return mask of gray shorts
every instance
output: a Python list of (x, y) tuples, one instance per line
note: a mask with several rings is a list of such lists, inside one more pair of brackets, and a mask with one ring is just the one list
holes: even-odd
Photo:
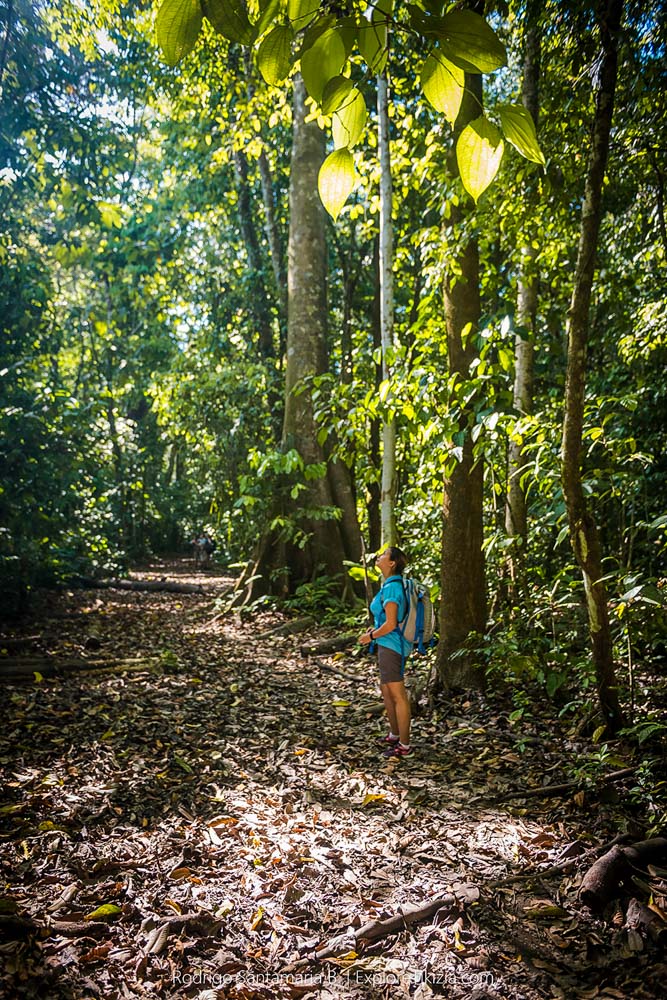
[(377, 654), (381, 685), (383, 684), (398, 682), (403, 680), (405, 665), (400, 653), (390, 648), (379, 645), (377, 647)]

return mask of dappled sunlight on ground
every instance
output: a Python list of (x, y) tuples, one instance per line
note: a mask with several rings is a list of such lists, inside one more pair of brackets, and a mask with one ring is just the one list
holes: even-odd
[[(571, 801), (510, 800), (508, 792), (562, 775), (563, 762), (577, 753), (545, 716), (540, 735), (516, 732), (503, 711), (463, 698), (414, 721), (415, 758), (386, 761), (374, 742), (382, 730), (374, 664), (365, 656), (305, 659), (298, 654), (301, 638), (275, 632), (282, 619), (264, 610), (242, 625), (236, 616), (218, 617), (210, 595), (108, 592), (61, 594), (39, 625), (53, 657), (76, 648), (83, 657), (90, 643), (108, 653), (160, 658), (145, 671), (65, 674), (62, 679), (10, 687), (8, 723), (0, 747), (7, 779), (3, 852), (4, 910), (25, 921), (52, 922), (51, 932), (24, 936), (6, 955), (5, 979), (17, 997), (34, 995), (103, 996), (202, 996), (207, 988), (232, 998), (304, 997), (496, 997), (505, 1000), (598, 996), (602, 973), (621, 995), (640, 966), (616, 964), (600, 923), (583, 914), (575, 896), (581, 872), (573, 865), (549, 881), (503, 884), (503, 879), (577, 856), (604, 836), (605, 806)], [(361, 948), (353, 934), (362, 926), (448, 894), (454, 906)], [(595, 938), (606, 957), (603, 973), (587, 959)], [(326, 961), (316, 962), (312, 954), (336, 940), (338, 945)], [(652, 997), (649, 976), (632, 995)]]
[(129, 575), (129, 579), (134, 580), (159, 581), (172, 580), (179, 583), (203, 586), (207, 589), (226, 589), (234, 586), (235, 578), (226, 570), (217, 564), (214, 557), (207, 568), (200, 568), (192, 557), (178, 559), (166, 560), (158, 559), (134, 568)]

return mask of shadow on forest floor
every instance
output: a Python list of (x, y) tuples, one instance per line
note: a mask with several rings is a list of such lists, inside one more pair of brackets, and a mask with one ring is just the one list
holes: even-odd
[[(388, 763), (374, 745), (381, 719), (373, 663), (355, 652), (330, 658), (302, 659), (299, 639), (272, 631), (282, 620), (276, 613), (258, 612), (243, 624), (237, 616), (216, 617), (215, 591), (232, 583), (214, 569), (198, 573), (184, 560), (142, 567), (132, 578), (208, 583), (206, 594), (75, 591), (45, 595), (38, 614), (0, 641), (19, 641), (59, 659), (146, 659), (145, 669), (72, 672), (51, 680), (4, 683), (5, 723), (0, 741), (4, 786), (0, 923), (9, 939), (0, 952), (7, 997), (200, 997), (347, 997), (652, 998), (662, 995), (667, 967), (656, 943), (627, 927), (620, 904), (597, 918), (578, 902), (577, 890), (596, 853), (621, 832), (642, 837), (642, 815), (632, 816), (632, 778), (597, 789), (518, 797), (516, 793), (566, 781), (590, 746), (570, 733), (546, 699), (540, 719), (513, 722), (503, 700), (456, 699), (415, 720), (416, 757)], [(427, 919), (413, 921), (371, 943), (355, 938), (355, 929), (441, 896), (450, 901)], [(655, 911), (665, 912), (665, 882), (656, 870), (649, 873)], [(316, 962), (312, 952), (334, 942), (334, 955)], [(633, 763), (630, 749), (619, 748), (616, 767)]]

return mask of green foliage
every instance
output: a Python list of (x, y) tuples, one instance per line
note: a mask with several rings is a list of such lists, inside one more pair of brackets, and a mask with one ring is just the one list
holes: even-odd
[(158, 12), (156, 20), (156, 32), (157, 40), (169, 65), (174, 66), (193, 49), (200, 32), (202, 24), (202, 13), (200, 0), (164, 0)]
[(340, 74), (346, 61), (346, 55), (345, 46), (339, 33), (333, 29), (322, 32), (315, 40), (301, 55), (301, 74), (308, 93), (319, 105), (322, 101), (325, 85)]
[(573, 777), (585, 787), (595, 787), (606, 774), (615, 769), (629, 767), (629, 760), (623, 757), (612, 747), (605, 743), (594, 749), (589, 749), (582, 764), (573, 769)]
[(639, 745), (647, 742), (662, 741), (667, 737), (667, 726), (655, 713), (651, 713), (645, 718), (644, 718), (634, 725), (626, 728), (622, 730), (620, 735), (636, 741)]
[(524, 157), (529, 160), (545, 166), (546, 162), (544, 155), (538, 144), (534, 122), (528, 110), (520, 105), (500, 105), (498, 109), (503, 131), (507, 139), (518, 151)]
[(216, 31), (232, 42), (237, 42), (243, 44), (251, 44), (255, 37), (255, 31), (249, 20), (244, 0), (206, 0), (204, 7), (204, 13)]
[(333, 115), (332, 126), (334, 145), (337, 150), (347, 147), (349, 151), (357, 144), (363, 135), (368, 115), (366, 104), (360, 91), (356, 88), (352, 88), (341, 106), (337, 108)]
[[(312, 95), (309, 113), (332, 130), (334, 149), (321, 176), (323, 199), (338, 223), (329, 229), (329, 372), (308, 382), (323, 449), (352, 469), (358, 514), (368, 534), (380, 489), (379, 424), (392, 418), (398, 431), (398, 524), (416, 574), (438, 585), (444, 478), (456, 468), (469, 437), (485, 475), (484, 552), (492, 619), (487, 635), (471, 637), (469, 649), (485, 664), (490, 687), (511, 691), (516, 724), (544, 705), (570, 720), (594, 706), (595, 690), (580, 581), (572, 556), (560, 481), (565, 338), (592, 105), (588, 67), (596, 58), (588, 16), (545, 9), (539, 139), (520, 101), (521, 17), (494, 17), (493, 28), (448, 4), (376, 5), (355, 5), (343, 15), (312, 1), (242, 5), (222, 2), (203, 4), (204, 22), (194, 42), (197, 4), (163, 4), (156, 25), (174, 68), (160, 66), (147, 14), (106, 21), (98, 54), (92, 25), (68, 21), (77, 5), (16, 4), (28, 29), (10, 35), (3, 78), (0, 270), (0, 518), (0, 572), (5, 596), (16, 603), (38, 585), (114, 571), (150, 551), (178, 550), (203, 523), (215, 531), (222, 561), (245, 563), (272, 516), (279, 536), (305, 548), (311, 539), (306, 521), (341, 517), (334, 506), (308, 509), (303, 497), (327, 467), (280, 448), (286, 316), (269, 243), (260, 157), (267, 159), (283, 275), (290, 143), (288, 90), (281, 82), (302, 66)], [(629, 12), (591, 319), (582, 475), (593, 515), (601, 526), (616, 661), (628, 703), (630, 670), (652, 668), (659, 684), (665, 647), (665, 493), (667, 474), (664, 299), (665, 249), (661, 212), (665, 107), (659, 87), (663, 36), (656, 20)], [(385, 60), (390, 71), (395, 240), (395, 345), (386, 379), (378, 374), (375, 249), (378, 218), (374, 75)], [(477, 237), (481, 262), (481, 322), (465, 334), (472, 365), (450, 378), (441, 288), (462, 280), (458, 262), (471, 236)], [(522, 546), (505, 531), (508, 442), (521, 443), (530, 533)], [(448, 169), (466, 69), (485, 72), (485, 113), (459, 140), (464, 184)], [(518, 412), (512, 394), (517, 337), (532, 339), (536, 357), (532, 413)], [(529, 251), (540, 291), (535, 330), (522, 329), (516, 317), (517, 284)], [(292, 595), (291, 611), (341, 615), (325, 579)], [(664, 736), (659, 718), (637, 703), (631, 737), (648, 750)], [(519, 550), (524, 580), (509, 580), (507, 554)], [(265, 301), (270, 344), (261, 338), (255, 305)], [(254, 257), (242, 230), (250, 219), (257, 237)], [(468, 188), (479, 201), (460, 224)], [(489, 183), (502, 155), (502, 184)], [(247, 177), (239, 180), (238, 151), (244, 154)], [(256, 52), (256, 71), (237, 39)]]
[(464, 71), (449, 61), (439, 52), (434, 52), (429, 55), (423, 64), (420, 75), (422, 88), (426, 97), (435, 110), (444, 114), (447, 120), (453, 124), (456, 120), (463, 96), (465, 81)]
[(498, 171), (504, 150), (504, 144), (499, 130), (482, 115), (464, 128), (457, 142), (456, 149), (461, 179), (465, 188), (476, 201), (492, 182)]
[(506, 49), (496, 34), (480, 15), (470, 10), (453, 10), (442, 17), (432, 16), (422, 19), (415, 17), (416, 24), (421, 23), (427, 35), (434, 34), (438, 39), (444, 55), (460, 68), (467, 72), (476, 73), (491, 73), (506, 64)]
[(309, 615), (321, 625), (335, 627), (341, 630), (358, 628), (361, 615), (359, 610), (351, 609), (349, 604), (340, 600), (339, 589), (332, 580), (326, 577), (317, 577), (314, 581), (298, 586), (294, 594), (283, 602), (284, 607), (299, 616)]
[(280, 24), (274, 26), (264, 38), (257, 52), (257, 63), (264, 80), (271, 85), (276, 85), (282, 82), (289, 73), (292, 65), (291, 52), (293, 37), (293, 32), (289, 26)]
[[(638, 813), (643, 817), (647, 816), (645, 834), (647, 838), (664, 835), (665, 827), (667, 823), (667, 782), (664, 778), (664, 755), (658, 751), (654, 753), (648, 753), (645, 746), (643, 750), (644, 758), (638, 763), (634, 780), (634, 785), (630, 788), (629, 795)], [(635, 733), (631, 731), (630, 736), (634, 737)]]
[[(384, 73), (390, 57), (390, 27), (393, 22), (412, 36), (433, 46), (422, 67), (420, 81), (427, 100), (454, 125), (464, 90), (466, 73), (489, 74), (507, 65), (506, 46), (482, 16), (470, 10), (453, 9), (441, 14), (416, 4), (395, 6), (387, 0), (344, 11), (308, 0), (286, 6), (290, 25), (284, 23), (284, 10), (278, 2), (249, 8), (240, 0), (207, 0), (202, 11), (215, 30), (229, 41), (256, 47), (257, 64), (267, 84), (280, 84), (297, 65), (311, 99), (318, 105), (324, 120), (334, 112), (333, 132), (336, 150), (349, 149), (359, 140), (366, 114), (364, 95), (355, 87), (350, 112), (354, 120), (342, 120), (336, 104), (348, 84), (340, 83), (365, 69), (367, 76)], [(476, 201), (496, 175), (504, 146), (492, 123), (480, 122), (474, 134), (468, 133), (456, 149), (463, 185)], [(156, 21), (157, 40), (169, 65), (174, 65), (192, 50), (201, 28), (201, 9), (198, 0), (163, 0)], [(501, 122), (515, 148), (530, 159), (545, 163), (531, 122), (515, 107), (501, 111)], [(351, 169), (345, 164), (344, 184), (339, 176), (335, 196), (331, 194), (332, 166), (329, 162), (320, 181), (324, 205), (335, 220), (353, 189)]]
[(320, 197), (324, 206), (335, 221), (352, 190), (354, 189), (356, 181), (353, 158), (348, 148), (344, 147), (336, 150), (329, 155), (322, 166), (319, 175), (318, 185)]

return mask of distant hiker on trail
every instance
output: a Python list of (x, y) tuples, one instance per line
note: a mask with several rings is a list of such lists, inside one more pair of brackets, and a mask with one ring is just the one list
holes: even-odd
[(376, 644), (382, 694), (390, 729), (388, 734), (379, 741), (387, 757), (405, 757), (411, 753), (410, 736), (411, 715), (409, 702), (403, 679), (405, 662), (412, 650), (412, 642), (408, 642), (400, 632), (399, 623), (406, 617), (408, 601), (403, 584), (403, 573), (407, 564), (407, 556), (398, 548), (390, 545), (376, 557), (376, 563), (383, 576), (382, 586), (371, 602), (370, 609), (375, 624), (358, 638), (362, 645)]
[(202, 531), (199, 535), (192, 539), (191, 543), (194, 547), (194, 556), (196, 565), (202, 567), (208, 566), (212, 554), (215, 550), (216, 544), (210, 536), (206, 532)]

